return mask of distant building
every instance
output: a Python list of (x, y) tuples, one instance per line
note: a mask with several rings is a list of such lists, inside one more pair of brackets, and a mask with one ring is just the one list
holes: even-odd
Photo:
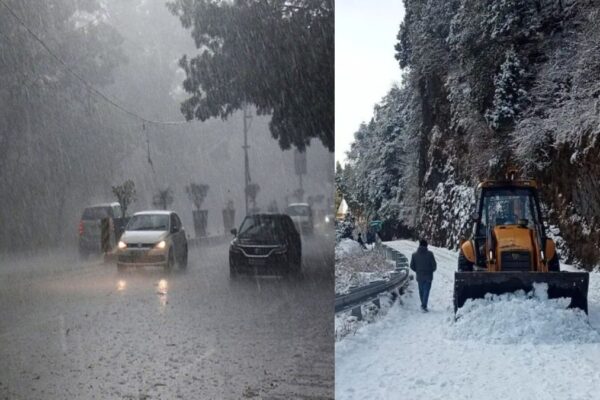
[(338, 209), (336, 213), (336, 219), (339, 220), (343, 220), (347, 214), (348, 212), (348, 206), (345, 200), (343, 198)]

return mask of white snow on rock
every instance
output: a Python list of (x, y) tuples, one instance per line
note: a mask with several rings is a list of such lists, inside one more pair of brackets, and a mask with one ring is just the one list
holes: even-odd
[[(437, 260), (438, 268), (434, 276), (429, 305), (430, 313), (420, 313), (416, 282), (411, 281), (406, 295), (390, 309), (386, 316), (374, 323), (363, 327), (336, 343), (335, 399), (409, 399), (413, 400), (496, 399), (567, 399), (578, 400), (598, 398), (600, 391), (600, 345), (598, 334), (600, 327), (600, 273), (590, 273), (589, 304), (589, 317), (577, 310), (565, 309), (567, 302), (562, 299), (546, 299), (543, 287), (538, 287), (536, 293), (528, 296), (524, 293), (496, 296), (470, 301), (459, 311), (460, 317), (455, 323), (452, 302), (452, 293), (457, 260), (457, 252), (429, 246)], [(387, 242), (409, 258), (417, 247), (417, 243), (406, 241)], [(561, 265), (562, 270), (576, 270), (572, 267)]]

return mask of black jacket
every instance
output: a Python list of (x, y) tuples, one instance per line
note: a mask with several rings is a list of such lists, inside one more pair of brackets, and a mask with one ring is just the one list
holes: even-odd
[(432, 281), (433, 277), (433, 273), (436, 269), (436, 262), (433, 253), (425, 247), (419, 246), (418, 250), (412, 254), (410, 265), (411, 269), (416, 272), (417, 281)]

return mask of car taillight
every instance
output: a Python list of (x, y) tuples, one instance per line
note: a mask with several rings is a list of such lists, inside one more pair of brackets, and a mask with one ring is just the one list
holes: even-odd
[(84, 228), (83, 221), (80, 221), (79, 226), (79, 235), (83, 235), (84, 231)]

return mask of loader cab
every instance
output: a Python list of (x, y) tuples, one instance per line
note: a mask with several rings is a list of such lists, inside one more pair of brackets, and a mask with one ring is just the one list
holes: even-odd
[(474, 240), (477, 265), (484, 268), (486, 264), (485, 252), (486, 248), (486, 241), (490, 240), (493, 230), (498, 227), (501, 229), (524, 228), (535, 231), (537, 236), (541, 238), (545, 237), (537, 193), (534, 187), (507, 185), (499, 185), (479, 186), (477, 194), (477, 216), (474, 226), (473, 238)]
[(488, 229), (498, 226), (517, 225), (533, 229), (537, 226), (542, 226), (537, 199), (534, 192), (528, 188), (503, 187), (499, 188), (483, 188), (479, 202), (479, 210), (478, 214), (480, 218), (477, 224), (477, 235), (485, 235)]

